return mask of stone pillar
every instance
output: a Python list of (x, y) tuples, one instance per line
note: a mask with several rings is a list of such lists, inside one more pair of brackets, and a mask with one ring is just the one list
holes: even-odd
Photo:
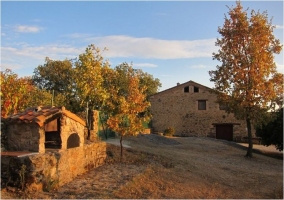
[(90, 136), (90, 141), (96, 141), (98, 137), (97, 133), (98, 134), (99, 118), (99, 111), (95, 110), (93, 110), (92, 113), (93, 114), (92, 119), (91, 125)]
[(38, 132), (39, 136), (39, 142), (38, 146), (39, 145), (38, 149), (39, 153), (45, 153), (45, 131), (41, 126), (39, 129), (39, 134)]
[(67, 117), (63, 115), (60, 119), (60, 129), (61, 145), (61, 149), (66, 150), (67, 148), (68, 131), (66, 131), (66, 126), (68, 129), (68, 126)]

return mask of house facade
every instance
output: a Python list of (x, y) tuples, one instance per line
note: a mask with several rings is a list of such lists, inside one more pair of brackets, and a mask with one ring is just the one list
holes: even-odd
[(192, 81), (189, 81), (158, 93), (157, 93), (150, 97), (152, 120), (152, 126), (153, 132), (164, 132), (165, 128), (172, 127), (175, 129), (175, 134), (181, 136), (190, 136), (211, 137), (219, 139), (223, 139), (231, 141), (247, 136), (246, 124), (244, 120), (238, 120), (231, 114), (226, 113), (223, 107), (216, 102), (217, 98), (215, 93), (210, 92), (210, 88)]

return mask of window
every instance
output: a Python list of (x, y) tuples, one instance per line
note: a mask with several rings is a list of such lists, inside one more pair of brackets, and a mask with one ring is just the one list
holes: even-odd
[(199, 93), (199, 88), (194, 86), (194, 93)]
[(198, 110), (206, 110), (206, 100), (198, 100)]
[(184, 88), (184, 92), (187, 93), (189, 92), (189, 86), (185, 87)]

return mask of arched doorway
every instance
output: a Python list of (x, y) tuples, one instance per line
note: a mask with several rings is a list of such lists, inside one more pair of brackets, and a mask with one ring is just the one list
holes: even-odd
[(72, 148), (79, 147), (80, 142), (80, 138), (78, 134), (76, 133), (71, 134), (68, 138), (67, 143), (67, 149)]

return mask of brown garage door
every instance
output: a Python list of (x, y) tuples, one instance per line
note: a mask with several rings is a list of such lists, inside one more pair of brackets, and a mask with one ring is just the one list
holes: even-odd
[(219, 139), (227, 140), (232, 141), (233, 139), (233, 125), (229, 124), (224, 125), (224, 124), (220, 125), (216, 125), (216, 138)]

